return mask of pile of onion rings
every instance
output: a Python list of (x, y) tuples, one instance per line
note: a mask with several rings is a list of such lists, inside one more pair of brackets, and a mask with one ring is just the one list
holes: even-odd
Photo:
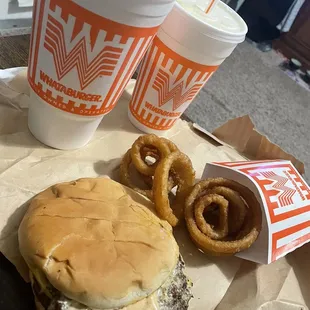
[(208, 254), (220, 256), (225, 255), (232, 255), (248, 248), (252, 245), (257, 238), (261, 230), (262, 216), (260, 205), (254, 194), (246, 187), (234, 181), (222, 178), (209, 178), (198, 183), (192, 188), (185, 201), (185, 219), (188, 231), (194, 243), (204, 252)]
[[(169, 222), (171, 226), (177, 226), (185, 216), (186, 226), (193, 241), (199, 249), (207, 254), (220, 256), (231, 255), (249, 248), (257, 238), (261, 230), (262, 216), (260, 205), (254, 194), (246, 187), (234, 181), (222, 178), (211, 178), (195, 183), (195, 173), (190, 159), (178, 149), (174, 143), (166, 139), (150, 134), (148, 135), (140, 136), (126, 153), (121, 162), (120, 169), (121, 183), (132, 188), (141, 194), (146, 196), (153, 201), (158, 215)], [(130, 170), (132, 165), (147, 189), (135, 185)], [(171, 192), (176, 186), (176, 192), (171, 200)]]
[[(169, 140), (157, 136), (152, 134), (140, 136), (126, 153), (122, 160), (120, 167), (120, 177), (121, 183), (133, 189), (139, 193), (147, 197), (154, 202), (157, 213), (164, 219), (168, 221), (172, 226), (176, 226), (184, 216), (184, 205), (185, 199), (189, 192), (190, 188), (194, 185), (195, 177), (195, 173), (190, 159), (185, 154), (181, 153), (175, 144)], [(148, 189), (141, 188), (135, 184), (131, 175), (130, 168), (132, 164)], [(171, 200), (171, 190), (176, 187), (175, 197)]]

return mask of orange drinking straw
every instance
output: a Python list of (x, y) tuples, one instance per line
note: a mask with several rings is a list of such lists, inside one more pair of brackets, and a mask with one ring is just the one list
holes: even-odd
[(216, 0), (211, 0), (211, 1), (205, 11), (206, 14), (208, 14), (213, 6), (213, 5), (215, 1)]

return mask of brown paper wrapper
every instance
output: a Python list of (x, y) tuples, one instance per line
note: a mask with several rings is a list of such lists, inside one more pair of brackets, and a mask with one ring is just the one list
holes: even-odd
[(289, 254), (285, 257), (269, 265), (260, 265), (250, 262), (244, 261), (241, 266), (227, 292), (221, 302), (216, 308), (216, 310), (225, 310), (227, 309), (236, 310), (308, 310), (310, 303), (310, 297), (309, 293), (310, 283), (310, 271), (308, 265), (310, 254), (310, 243)]
[[(54, 184), (83, 177), (94, 177), (107, 175), (117, 180), (119, 163), (121, 157), (141, 133), (130, 124), (127, 117), (128, 100), (134, 84), (131, 84), (113, 112), (107, 116), (99, 127), (92, 141), (82, 149), (70, 152), (55, 150), (44, 146), (34, 139), (27, 129), (26, 109), (29, 98), (25, 95), (28, 91), (24, 71), (19, 71), (17, 79), (5, 80), (12, 88), (8, 89), (0, 82), (0, 94), (5, 94), (5, 100), (0, 103), (0, 119), (6, 121), (0, 130), (0, 251), (14, 264), (21, 275), (27, 278), (27, 267), (19, 254), (17, 234), (18, 227), (27, 207), (27, 202), (37, 193)], [(174, 232), (187, 266), (186, 270), (194, 285), (193, 291), (194, 296), (189, 309), (202, 310), (225, 309), (305, 309), (310, 299), (305, 293), (310, 291), (308, 259), (309, 260), (309, 246), (305, 246), (287, 257), (267, 266), (261, 266), (243, 261), (235, 257), (219, 258), (206, 256), (197, 250), (184, 228), (180, 227)], [(206, 162), (244, 160), (243, 156), (229, 146), (210, 142), (193, 132), (189, 124), (180, 120), (169, 133), (168, 137), (184, 152), (190, 157), (197, 172), (197, 180), (201, 177)], [(263, 308), (271, 303), (272, 307)], [(299, 308), (294, 307), (298, 304)]]

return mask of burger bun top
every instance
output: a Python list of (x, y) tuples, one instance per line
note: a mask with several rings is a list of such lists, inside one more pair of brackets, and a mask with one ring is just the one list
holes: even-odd
[(129, 305), (147, 297), (159, 288), (167, 279), (177, 264), (179, 249), (173, 236), (171, 226), (157, 217), (152, 210), (152, 203), (132, 190), (118, 183), (106, 178), (96, 178), (94, 179), (82, 179), (72, 182), (54, 185), (36, 196), (31, 202), (28, 210), (19, 228), (19, 239), (20, 251), (31, 270), (36, 270), (44, 274), (50, 283), (67, 297), (86, 305), (91, 308), (102, 309), (120, 308)]

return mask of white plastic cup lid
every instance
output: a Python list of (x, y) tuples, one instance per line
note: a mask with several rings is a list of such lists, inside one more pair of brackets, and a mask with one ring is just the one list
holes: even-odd
[[(223, 2), (219, 1), (209, 14), (207, 14), (196, 5), (187, 1), (180, 0), (174, 5), (173, 11), (177, 11), (178, 14), (173, 14), (174, 18), (178, 15), (180, 20), (174, 20), (176, 32), (180, 32), (180, 25), (185, 22), (187, 27), (191, 27), (191, 30), (214, 39), (224, 42), (234, 43), (237, 44), (243, 42), (248, 29), (246, 24), (244, 21), (236, 12)], [(169, 29), (164, 29), (170, 36), (174, 37), (173, 33), (173, 29), (168, 30)], [(166, 20), (169, 19), (170, 13)]]

